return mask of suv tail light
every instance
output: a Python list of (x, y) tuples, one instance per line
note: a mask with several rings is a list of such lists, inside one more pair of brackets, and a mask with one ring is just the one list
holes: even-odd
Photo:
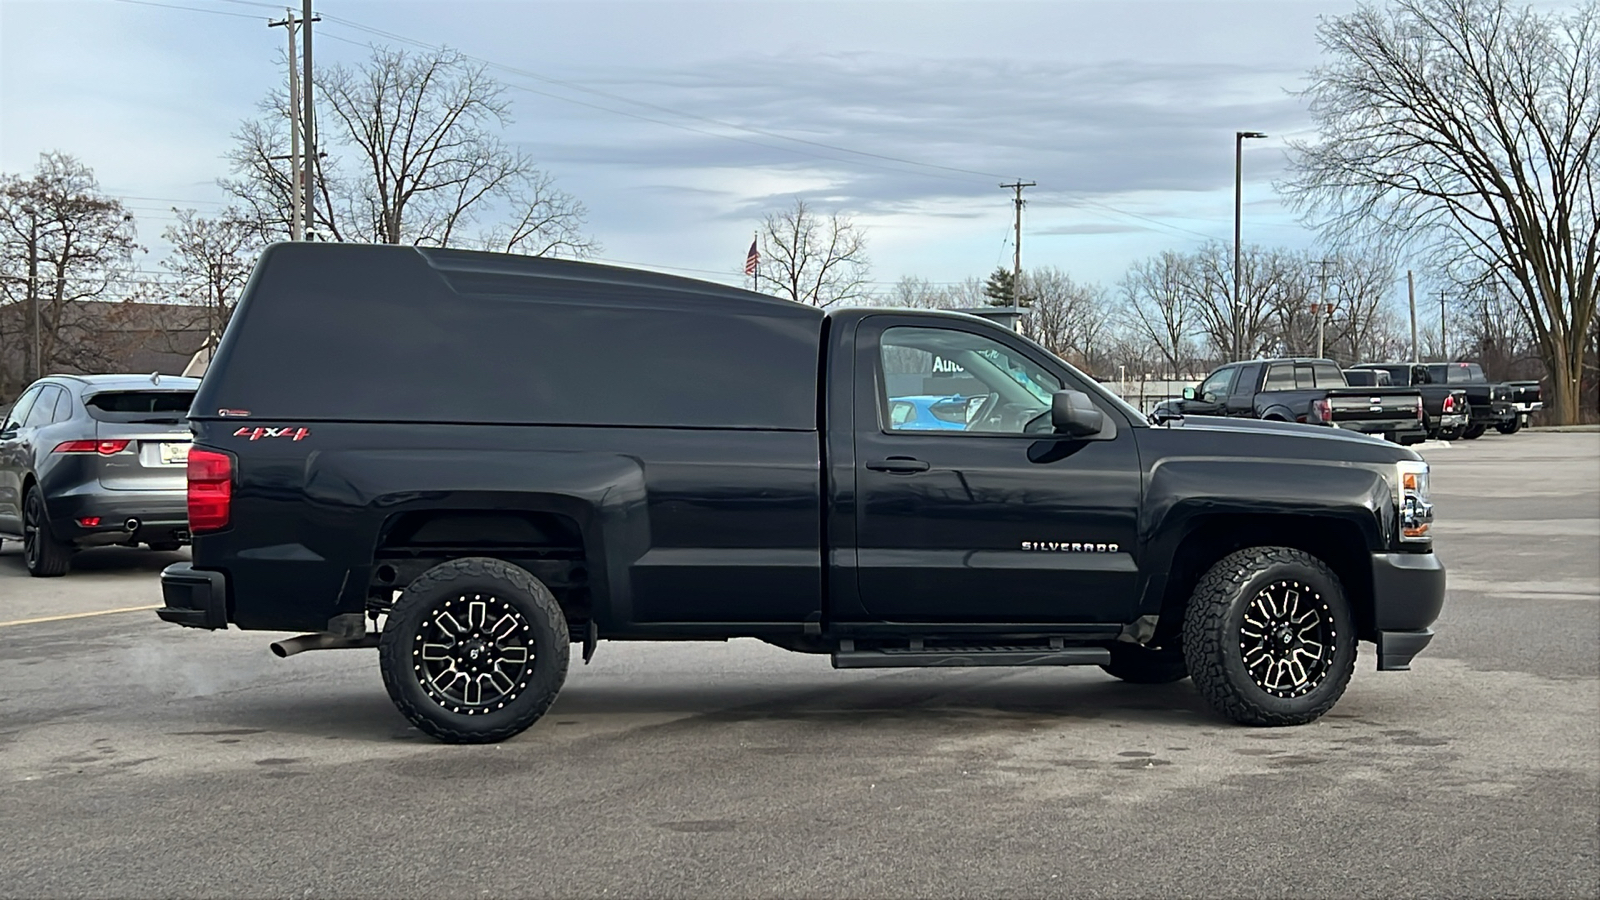
[(228, 526), (231, 514), (231, 502), (234, 461), (232, 454), (195, 447), (189, 451), (187, 466), (187, 503), (190, 532), (199, 533), (219, 530)]
[(1313, 423), (1330, 423), (1332, 419), (1331, 402), (1325, 398), (1312, 400), (1309, 419)]
[(53, 452), (66, 454), (71, 453), (111, 455), (122, 452), (130, 445), (130, 440), (75, 440), (61, 443), (55, 447)]

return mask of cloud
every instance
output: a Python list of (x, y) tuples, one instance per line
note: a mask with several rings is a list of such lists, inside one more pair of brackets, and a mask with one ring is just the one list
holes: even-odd
[[(743, 198), (738, 207), (764, 207), (788, 198), (740, 184), (737, 173), (755, 171), (804, 173), (826, 185), (815, 193), (859, 213), (894, 213), (928, 199), (993, 196), (1000, 180), (1020, 176), (1040, 183), (1034, 196), (1101, 197), (1137, 191), (1206, 191), (1232, 184), (1233, 129), (1247, 127), (1278, 133), (1303, 127), (1307, 118), (1298, 101), (1282, 91), (1299, 73), (1237, 64), (1143, 61), (1086, 64), (978, 58), (936, 60), (854, 53), (726, 59), (685, 70), (614, 75), (603, 90), (681, 110), (701, 120), (650, 109), (651, 118), (672, 120), (696, 132), (626, 121), (600, 123), (586, 141), (532, 145), (550, 165), (577, 163), (674, 172), (716, 170), (731, 176), (720, 187)], [(1250, 179), (1266, 181), (1282, 170), (1283, 156), (1268, 143), (1251, 145)], [(730, 129), (707, 119), (736, 123), (751, 130)]]
[(1046, 236), (1095, 235), (1133, 233), (1150, 230), (1152, 228), (1132, 225), (1119, 225), (1103, 223), (1080, 223), (1072, 224), (1031, 228), (1031, 234)]

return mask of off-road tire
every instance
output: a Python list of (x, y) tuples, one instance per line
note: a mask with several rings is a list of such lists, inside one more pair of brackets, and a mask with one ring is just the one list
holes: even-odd
[(1187, 665), (1180, 647), (1154, 648), (1132, 643), (1118, 642), (1110, 647), (1111, 663), (1100, 667), (1107, 673), (1123, 681), (1134, 684), (1165, 684), (1178, 681), (1188, 676)]
[[(1237, 551), (1215, 564), (1198, 582), (1185, 613), (1182, 647), (1191, 678), (1200, 694), (1215, 711), (1237, 723), (1256, 726), (1286, 726), (1310, 723), (1328, 711), (1342, 695), (1353, 673), (1357, 655), (1357, 640), (1352, 613), (1338, 578), (1327, 565), (1307, 552), (1283, 547), (1256, 547)], [(1294, 696), (1278, 696), (1261, 685), (1246, 664), (1246, 651), (1245, 617), (1259, 597), (1290, 584), (1311, 593), (1307, 608), (1317, 614), (1314, 624), (1324, 629), (1327, 656), (1317, 680), (1307, 680), (1306, 691)]]
[(42, 493), (35, 487), (30, 487), (24, 501), (24, 561), (27, 570), (32, 577), (58, 577), (67, 573), (74, 550), (71, 545), (56, 539), (51, 531), (48, 513)]
[(1495, 428), (1501, 435), (1510, 435), (1515, 434), (1521, 430), (1522, 424), (1520, 413), (1508, 422), (1500, 423), (1496, 423)]
[(181, 548), (182, 543), (178, 541), (160, 541), (158, 542), (148, 542), (147, 546), (150, 550), (158, 552), (175, 552)]
[(1462, 431), (1461, 438), (1468, 440), (1474, 440), (1482, 436), (1487, 429), (1487, 425), (1477, 424), (1468, 426)]
[[(564, 614), (548, 588), (522, 568), (491, 558), (463, 558), (439, 564), (407, 585), (390, 612), (379, 642), (380, 667), (385, 687), (398, 710), (420, 730), (446, 743), (489, 743), (505, 740), (528, 728), (546, 712), (564, 683), (569, 661), (569, 635)], [(498, 707), (454, 712), (424, 686), (424, 636), (448, 605), (461, 604), (457, 611), (485, 597), (522, 619), (512, 623), (532, 660), (524, 677), (515, 678), (516, 689)]]

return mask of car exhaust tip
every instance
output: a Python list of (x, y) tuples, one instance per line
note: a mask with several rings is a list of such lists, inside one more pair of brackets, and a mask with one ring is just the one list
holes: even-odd
[(130, 517), (123, 525), (124, 530), (131, 533), (137, 531), (141, 524), (139, 519)]
[(379, 635), (372, 632), (361, 637), (354, 638), (323, 632), (302, 635), (269, 644), (270, 651), (279, 658), (284, 658), (304, 652), (314, 650), (367, 648), (377, 647)]

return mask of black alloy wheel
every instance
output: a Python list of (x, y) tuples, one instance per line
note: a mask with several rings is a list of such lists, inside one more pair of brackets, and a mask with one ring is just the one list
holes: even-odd
[(1462, 433), (1461, 438), (1468, 440), (1475, 440), (1483, 435), (1487, 429), (1487, 426), (1482, 424), (1474, 424), (1466, 427)]
[(24, 534), (24, 563), (30, 575), (36, 577), (57, 577), (65, 574), (69, 567), (72, 550), (70, 546), (56, 539), (51, 532), (47, 509), (41, 492), (36, 488), (30, 488), (24, 502), (23, 530)]
[(1319, 718), (1338, 701), (1354, 671), (1358, 643), (1352, 614), (1338, 578), (1325, 563), (1305, 551), (1281, 547), (1255, 547), (1235, 552), (1212, 567), (1199, 581), (1185, 614), (1183, 650), (1190, 674), (1203, 698), (1216, 711), (1240, 724), (1273, 726), (1303, 724)]
[(1437, 439), (1448, 442), (1452, 442), (1461, 438), (1463, 433), (1461, 427), (1453, 427), (1451, 428), (1441, 428), (1437, 435)]
[(422, 731), (449, 743), (482, 743), (504, 740), (526, 729), (544, 714), (564, 683), (569, 653), (569, 637), (563, 613), (550, 591), (524, 569), (492, 558), (465, 558), (437, 565), (408, 585), (392, 609), (380, 639), (380, 663), (385, 686), (399, 710)]
[(1511, 435), (1516, 433), (1521, 430), (1522, 424), (1520, 413), (1519, 415), (1515, 416), (1508, 422), (1497, 423), (1495, 427), (1498, 432), (1503, 435)]

